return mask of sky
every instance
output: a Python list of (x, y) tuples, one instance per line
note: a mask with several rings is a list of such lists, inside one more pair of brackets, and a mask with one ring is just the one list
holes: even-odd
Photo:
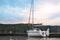
[[(31, 1), (33, 0), (0, 0), (0, 23), (6, 24), (10, 24), (23, 23), (28, 23), (29, 13), (30, 13)], [(34, 23), (41, 23), (45, 25), (60, 25), (60, 0), (34, 0)]]

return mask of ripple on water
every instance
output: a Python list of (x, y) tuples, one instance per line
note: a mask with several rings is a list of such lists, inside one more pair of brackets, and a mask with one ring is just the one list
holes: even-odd
[(60, 40), (60, 38), (38, 38), (34, 37), (36, 38), (32, 37), (28, 37), (30, 38), (23, 36), (0, 36), (0, 40)]

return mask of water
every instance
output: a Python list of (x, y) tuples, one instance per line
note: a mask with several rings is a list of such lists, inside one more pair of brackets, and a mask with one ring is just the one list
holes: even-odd
[(0, 36), (0, 40), (60, 40), (60, 38), (37, 38), (35, 37), (36, 38), (32, 37), (34, 38), (31, 37), (27, 38), (29, 37), (19, 36)]

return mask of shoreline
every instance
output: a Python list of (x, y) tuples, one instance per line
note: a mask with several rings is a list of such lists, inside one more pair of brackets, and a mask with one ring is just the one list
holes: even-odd
[[(0, 34), (0, 36), (24, 36), (28, 37), (28, 35), (26, 34)], [(49, 34), (51, 35), (47, 37), (60, 37), (60, 34)], [(34, 37), (42, 37), (40, 36), (31, 36)]]

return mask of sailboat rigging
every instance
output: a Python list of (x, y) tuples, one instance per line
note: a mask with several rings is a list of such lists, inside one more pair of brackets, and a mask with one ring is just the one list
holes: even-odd
[[(34, 0), (31, 1), (31, 8), (30, 7), (29, 20), (28, 20), (28, 23), (30, 27), (31, 15), (32, 15), (32, 29), (29, 30), (27, 30), (28, 36), (43, 36), (43, 37), (49, 36), (49, 29), (47, 29), (47, 31), (43, 31), (39, 29), (38, 31), (37, 28), (34, 28)], [(32, 30), (33, 29), (33, 30)]]

